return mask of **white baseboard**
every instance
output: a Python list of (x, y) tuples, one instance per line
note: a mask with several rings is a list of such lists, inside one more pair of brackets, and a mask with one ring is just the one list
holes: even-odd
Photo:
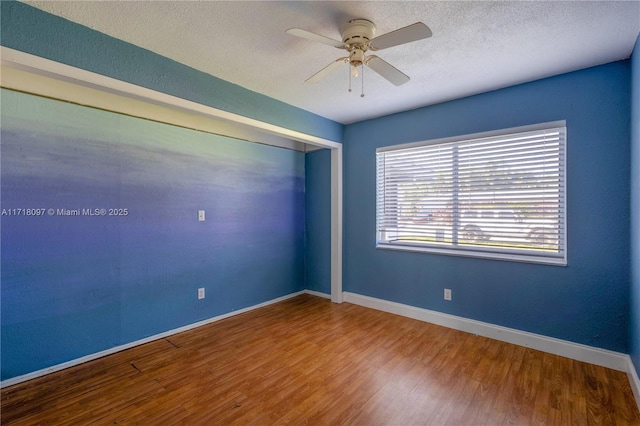
[(331, 299), (331, 295), (329, 294), (307, 289), (308, 290), (304, 290), (303, 293), (308, 294), (319, 297), (325, 298), (327, 299)]
[[(629, 355), (617, 352), (602, 349), (514, 329), (504, 327), (429, 310), (348, 292), (343, 292), (344, 301), (350, 303), (407, 317), (463, 331), (526, 347), (609, 368), (619, 371), (626, 372), (637, 404), (640, 409), (640, 379)], [(306, 289), (303, 293), (327, 299), (332, 299), (330, 294)]]
[[(0, 382), (0, 389), (55, 372), (87, 362), (131, 348), (140, 345), (156, 340), (164, 338), (233, 316), (263, 307), (286, 300), (304, 293), (314, 294), (306, 290), (297, 292), (274, 299), (255, 305), (237, 310), (204, 320), (158, 334), (99, 352), (91, 354), (56, 365), (5, 380)], [(322, 293), (318, 293), (319, 297), (326, 297)]]
[(549, 353), (609, 368), (626, 373), (632, 389), (638, 407), (640, 410), (640, 379), (633, 363), (629, 355), (532, 333), (504, 327), (443, 313), (385, 300), (348, 292), (343, 292), (344, 301), (366, 307), (470, 333), (521, 346), (527, 347)]
[(577, 360), (625, 372), (629, 372), (630, 357), (626, 354), (580, 344), (532, 333), (495, 325), (439, 312), (375, 298), (354, 293), (344, 292), (344, 301), (355, 304), (455, 329), (510, 343)]

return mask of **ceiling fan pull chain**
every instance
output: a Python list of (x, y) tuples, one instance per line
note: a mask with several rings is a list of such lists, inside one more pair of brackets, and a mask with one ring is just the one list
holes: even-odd
[(365, 96), (364, 91), (364, 62), (361, 66), (361, 95), (359, 96), (363, 97)]

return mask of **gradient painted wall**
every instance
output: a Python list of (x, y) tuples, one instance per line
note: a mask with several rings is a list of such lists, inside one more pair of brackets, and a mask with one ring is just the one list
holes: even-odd
[[(630, 62), (622, 61), (424, 108), (349, 125), (344, 130), (344, 290), (602, 348), (627, 353), (629, 317), (630, 173), (629, 145), (630, 135)], [(566, 119), (568, 133), (567, 152), (568, 266), (563, 267), (375, 249), (375, 151), (377, 147), (547, 122)], [(449, 302), (443, 300), (443, 288), (452, 288), (453, 300)]]
[(16, 1), (0, 1), (0, 43), (4, 46), (79, 68), (233, 113), (341, 143), (343, 128), (341, 124), (241, 87), (104, 34)]
[[(1, 340), (2, 380), (11, 378), (304, 289), (305, 161), (303, 153), (221, 137), (10, 91), (2, 90), (1, 177)], [(206, 287), (206, 299), (197, 300), (197, 288)], [(205, 210), (206, 221), (198, 222), (197, 210)]]
[(637, 372), (640, 372), (640, 36), (639, 34), (631, 59), (631, 67), (632, 71), (631, 78), (632, 94), (631, 123), (631, 191), (631, 286), (629, 340), (630, 338), (630, 354)]

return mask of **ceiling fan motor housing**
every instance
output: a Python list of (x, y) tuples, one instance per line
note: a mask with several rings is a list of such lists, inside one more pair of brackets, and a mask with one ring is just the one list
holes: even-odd
[(365, 51), (367, 50), (367, 45), (374, 36), (376, 28), (373, 22), (365, 19), (353, 19), (348, 21), (342, 30), (342, 40), (346, 45), (350, 47), (354, 45)]

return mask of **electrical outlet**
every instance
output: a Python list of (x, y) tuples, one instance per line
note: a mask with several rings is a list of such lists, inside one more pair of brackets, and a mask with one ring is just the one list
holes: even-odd
[(204, 299), (205, 297), (205, 288), (198, 288), (198, 299)]
[(451, 301), (452, 299), (452, 293), (451, 289), (446, 289), (445, 287), (444, 292), (444, 299), (448, 301)]

